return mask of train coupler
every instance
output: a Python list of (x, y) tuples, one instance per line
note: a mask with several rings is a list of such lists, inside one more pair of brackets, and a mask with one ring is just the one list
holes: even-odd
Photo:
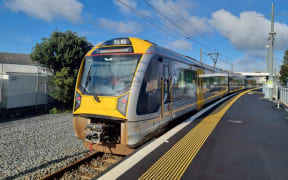
[(93, 143), (100, 143), (103, 135), (103, 130), (104, 132), (105, 125), (101, 124), (97, 124), (91, 123), (92, 124), (88, 124), (85, 131), (86, 136), (86, 140), (89, 141), (91, 141)]

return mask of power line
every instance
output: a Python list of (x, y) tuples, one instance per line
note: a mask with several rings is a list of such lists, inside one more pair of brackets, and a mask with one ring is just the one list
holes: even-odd
[[(194, 37), (193, 37), (188, 33), (180, 26), (177, 24), (172, 20), (151, 4), (152, 3), (147, 2), (147, 0), (144, 0), (145, 3), (153, 9), (159, 14), (175, 26), (187, 35), (192, 39), (199, 45), (205, 47), (207, 49), (211, 50), (210, 48), (199, 41)], [(187, 25), (191, 27), (189, 22), (179, 13), (177, 12), (175, 8), (174, 9), (171, 5), (170, 6), (168, 2), (167, 4), (172, 11), (184, 21)], [(195, 33), (196, 33), (205, 41), (207, 41), (199, 32), (195, 31)], [(186, 36), (184, 37), (188, 39)], [(219, 52), (218, 49), (217, 51)], [(216, 49), (215, 47), (214, 49)]]
[[(172, 6), (168, 3), (167, 2), (167, 6), (184, 22), (189, 26), (190, 26), (190, 28), (192, 27), (185, 17), (184, 17)], [(195, 33), (199, 35), (200, 38), (208, 43), (209, 43), (207, 39), (202, 36), (198, 31), (195, 31)], [(223, 53), (221, 53), (223, 57), (224, 56), (225, 58), (228, 58), (223, 55)], [(217, 48), (213, 47), (211, 47), (215, 49)], [(208, 49), (212, 50), (209, 48), (208, 48)], [(216, 50), (216, 51), (220, 52), (217, 50)]]
[(190, 37), (190, 35), (183, 29), (173, 21), (165, 15), (151, 4), (145, 0), (143, 0), (145, 3), (153, 9), (159, 14), (172, 24), (182, 31), (185, 35), (186, 36), (185, 38), (189, 39)]
[(155, 7), (151, 4), (148, 1), (144, 0), (145, 3), (153, 9), (159, 14), (172, 24), (183, 32), (185, 35), (184, 37), (187, 39), (193, 39), (195, 43), (199, 44), (201, 46), (206, 46), (204, 45), (195, 38), (188, 34), (182, 27), (177, 24), (172, 20), (168, 17)]
[[(126, 3), (121, 0), (117, 0), (117, 2), (118, 2), (135, 13), (137, 15), (141, 17), (151, 24), (155, 26), (157, 28), (171, 36), (172, 36), (176, 37), (174, 36), (176, 35), (172, 34), (165, 29), (154, 22), (152, 21), (150, 17), (138, 11), (137, 9), (130, 6)], [(186, 39), (186, 35), (184, 34), (182, 34), (177, 31), (176, 31), (170, 27), (163, 24), (161, 25), (168, 29), (172, 32), (173, 32), (182, 37), (183, 35)], [(197, 43), (201, 45), (201, 43), (199, 42)]]
[[(167, 34), (171, 36), (176, 37), (176, 36), (168, 31), (151, 20), (151, 18), (144, 14), (140, 12), (135, 8), (131, 7), (130, 5), (126, 3), (121, 0), (117, 0), (117, 2), (118, 2), (124, 6), (129, 9), (137, 15), (141, 17), (148, 22), (154, 26), (162, 31), (163, 31)], [(182, 37), (182, 36), (186, 36), (176, 31), (170, 27), (163, 24), (161, 25), (168, 29), (172, 32), (173, 32)], [(200, 42), (196, 42), (200, 45), (201, 47), (201, 43)]]
[(150, 20), (150, 18), (146, 15), (142, 13), (141, 13), (134, 8), (130, 6), (126, 3), (120, 0), (117, 0), (117, 2), (118, 2), (135, 13), (137, 15), (141, 17), (154, 26), (167, 34), (171, 36), (174, 36), (174, 34), (172, 34), (165, 29), (160, 26), (154, 22)]
[[(158, 29), (162, 31), (171, 36), (176, 37), (175, 34), (170, 33), (173, 32), (180, 36), (184, 36), (185, 38), (190, 39), (185, 36), (188, 35), (189, 35), (191, 41), (194, 40), (194, 42), (201, 46), (207, 47), (204, 45), (196, 39), (185, 32), (185, 31), (174, 22), (162, 13), (152, 5), (145, 0), (144, 1), (145, 3), (151, 7), (161, 15), (166, 18), (169, 19), (169, 23), (171, 20), (171, 24), (173, 22), (174, 26), (181, 29), (183, 31), (184, 31), (185, 35), (182, 34), (177, 31), (176, 31), (170, 27), (163, 24), (161, 25), (165, 27), (165, 28), (162, 27), (157, 24), (153, 21), (153, 19), (139, 11), (135, 8), (131, 7), (130, 5), (126, 3), (121, 0), (117, 0), (117, 2), (118, 2), (122, 5), (129, 9), (133, 12), (140, 17), (141, 17), (148, 22), (154, 26)], [(167, 31), (168, 28), (171, 32)], [(209, 47), (208, 49), (210, 49)]]
[[(175, 8), (170, 5), (169, 4), (168, 2), (167, 5), (181, 20), (182, 18), (182, 21), (186, 23), (186, 25), (190, 27), (191, 29), (192, 27), (188, 21), (187, 20), (187, 19), (182, 16)], [(195, 30), (194, 32), (199, 35), (200, 38), (201, 36), (201, 39), (209, 43), (206, 39), (206, 38), (203, 37), (199, 32)]]

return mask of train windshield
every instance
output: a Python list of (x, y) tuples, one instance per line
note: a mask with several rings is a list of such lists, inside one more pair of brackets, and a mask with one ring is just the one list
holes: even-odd
[(80, 89), (83, 94), (87, 94), (103, 96), (118, 96), (124, 93), (130, 89), (135, 71), (141, 55), (135, 55), (111, 55), (91, 56), (87, 56), (85, 62), (80, 85)]

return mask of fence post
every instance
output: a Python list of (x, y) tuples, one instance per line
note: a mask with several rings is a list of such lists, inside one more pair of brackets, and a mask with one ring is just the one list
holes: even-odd
[(288, 97), (287, 94), (287, 88), (285, 88), (285, 102), (286, 106), (288, 101), (287, 100)]
[(283, 98), (282, 102), (285, 103), (286, 103), (286, 92), (284, 87), (283, 90)]
[(285, 100), (286, 96), (285, 94), (286, 94), (285, 88), (283, 88), (283, 97), (282, 102), (285, 103), (286, 103), (286, 98)]
[(287, 104), (287, 88), (285, 88), (284, 91), (284, 103)]
[(286, 104), (286, 88), (283, 88), (283, 103)]
[(281, 101), (283, 104), (284, 100), (284, 88), (281, 88), (281, 94), (282, 98), (281, 96)]

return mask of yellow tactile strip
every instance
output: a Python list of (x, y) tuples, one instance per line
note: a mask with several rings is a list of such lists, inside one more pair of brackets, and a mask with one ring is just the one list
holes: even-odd
[(149, 169), (138, 179), (180, 179), (183, 174), (198, 152), (208, 137), (212, 132), (216, 126), (223, 116), (235, 101), (239, 99), (243, 95), (255, 89), (252, 89), (241, 93), (235, 97), (224, 107), (215, 111), (210, 115), (205, 118), (196, 126), (189, 132), (166, 153)]

